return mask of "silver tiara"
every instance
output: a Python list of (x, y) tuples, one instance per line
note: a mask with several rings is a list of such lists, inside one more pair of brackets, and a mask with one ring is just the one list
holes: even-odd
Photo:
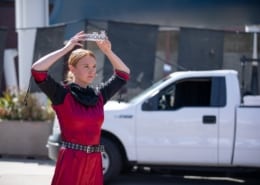
[(85, 40), (90, 41), (102, 41), (106, 39), (107, 38), (106, 33), (103, 29), (102, 31), (99, 32), (101, 33), (95, 32), (85, 34)]

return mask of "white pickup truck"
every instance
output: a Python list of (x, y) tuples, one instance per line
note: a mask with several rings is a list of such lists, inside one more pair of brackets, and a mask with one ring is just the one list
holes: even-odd
[[(232, 70), (216, 70), (212, 71), (194, 71), (176, 72), (155, 83), (149, 88), (128, 102), (109, 101), (105, 106), (105, 120), (102, 129), (102, 142), (105, 146), (106, 150), (103, 154), (103, 160), (105, 180), (109, 180), (120, 172), (126, 165), (165, 166), (201, 166), (224, 167), (260, 167), (260, 100), (259, 96), (251, 96), (241, 97), (237, 71)], [(50, 136), (48, 143), (49, 149), (49, 156), (54, 159), (58, 152), (53, 152), (53, 145), (57, 144), (57, 131), (55, 135)]]

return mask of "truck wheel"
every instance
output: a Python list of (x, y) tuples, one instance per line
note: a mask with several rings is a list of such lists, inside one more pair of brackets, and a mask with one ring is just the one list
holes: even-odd
[(107, 138), (103, 137), (101, 139), (101, 145), (102, 143), (105, 147), (105, 152), (102, 152), (102, 159), (103, 167), (104, 181), (107, 182), (111, 180), (115, 177), (120, 174), (122, 167), (122, 157), (120, 152), (119, 149), (115, 143)]

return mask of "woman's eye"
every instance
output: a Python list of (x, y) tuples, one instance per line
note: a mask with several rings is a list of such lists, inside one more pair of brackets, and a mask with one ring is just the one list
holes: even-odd
[(96, 66), (84, 66), (85, 69), (96, 69)]

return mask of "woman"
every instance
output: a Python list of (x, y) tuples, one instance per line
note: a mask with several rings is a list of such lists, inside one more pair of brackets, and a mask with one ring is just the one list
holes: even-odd
[(96, 75), (96, 60), (95, 55), (91, 51), (80, 48), (73, 51), (70, 55), (68, 62), (68, 66), (70, 79), (69, 83), (63, 85), (54, 81), (47, 73), (48, 69), (63, 56), (69, 52), (74, 48), (79, 46), (83, 46), (81, 42), (85, 41), (85, 32), (79, 32), (69, 40), (69, 42), (62, 48), (46, 55), (35, 62), (32, 66), (32, 74), (36, 82), (41, 89), (50, 99), (53, 107), (58, 117), (61, 129), (61, 134), (63, 142), (61, 147), (56, 165), (54, 176), (52, 180), (52, 185), (99, 185), (103, 184), (102, 162), (101, 153), (104, 149), (100, 142), (101, 127), (104, 117), (103, 106), (126, 82), (129, 78), (130, 70), (116, 54), (112, 51), (110, 42), (108, 39), (96, 42), (101, 51), (108, 57), (114, 69), (114, 75), (106, 82), (101, 84), (95, 88), (90, 86)]

